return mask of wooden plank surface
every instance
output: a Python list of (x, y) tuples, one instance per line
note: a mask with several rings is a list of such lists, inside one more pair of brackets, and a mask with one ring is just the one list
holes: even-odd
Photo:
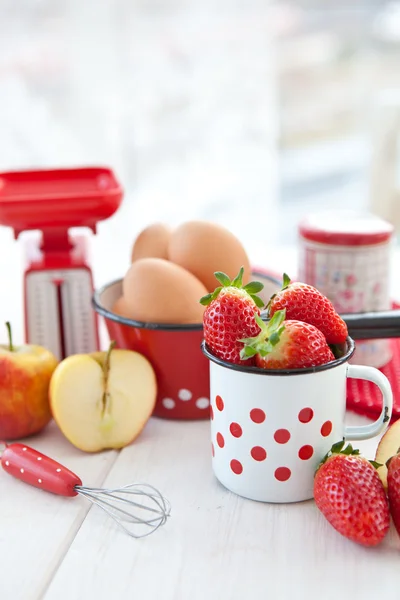
[[(1, 470), (0, 475), (0, 562), (1, 566), (0, 591), (0, 598), (15, 600), (32, 600), (40, 598), (57, 569), (86, 516), (91, 505), (81, 497), (65, 498), (53, 495), (27, 485), (11, 477)], [(61, 434), (53, 422), (45, 431), (38, 435), (25, 440), (26, 444), (53, 458), (80, 476), (84, 484), (95, 486), (101, 485), (117, 457), (117, 451), (109, 451), (92, 456), (75, 449)]]
[[(133, 597), (148, 600), (162, 598), (166, 600), (239, 600), (245, 598), (293, 598), (297, 600), (322, 597), (331, 600), (342, 596), (369, 599), (380, 597), (397, 600), (400, 575), (398, 568), (399, 538), (393, 531), (380, 548), (366, 549), (352, 543), (335, 532), (318, 512), (313, 501), (286, 505), (274, 505), (249, 501), (228, 492), (216, 480), (211, 472), (209, 426), (206, 422), (182, 423), (152, 419), (143, 436), (136, 444), (122, 451), (105, 483), (109, 487), (133, 480), (146, 481), (159, 488), (171, 502), (172, 512), (168, 523), (147, 539), (133, 540), (116, 529), (113, 523), (94, 510), (89, 513), (43, 599), (56, 600), (67, 597), (77, 600)], [(367, 455), (374, 453), (375, 441), (359, 444)], [(360, 423), (367, 420), (350, 414), (349, 422)]]

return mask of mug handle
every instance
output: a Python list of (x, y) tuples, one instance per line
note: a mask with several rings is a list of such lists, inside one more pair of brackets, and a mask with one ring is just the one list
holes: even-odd
[(351, 440), (365, 440), (376, 436), (387, 428), (392, 415), (393, 398), (393, 394), (389, 380), (383, 373), (376, 368), (368, 366), (356, 365), (347, 364), (347, 377), (367, 380), (377, 385), (382, 393), (383, 401), (382, 411), (378, 419), (374, 422), (368, 425), (358, 426), (349, 426), (345, 427), (344, 438)]

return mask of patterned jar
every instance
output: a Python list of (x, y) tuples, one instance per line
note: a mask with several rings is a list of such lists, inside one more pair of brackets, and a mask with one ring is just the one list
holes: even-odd
[[(309, 215), (299, 223), (299, 280), (314, 286), (330, 299), (339, 313), (352, 313), (389, 310), (391, 306), (389, 291), (390, 266), (394, 228), (391, 224), (372, 214), (352, 211), (327, 211)], [(377, 340), (357, 341), (353, 361), (358, 364), (382, 367), (391, 359), (390, 340)]]

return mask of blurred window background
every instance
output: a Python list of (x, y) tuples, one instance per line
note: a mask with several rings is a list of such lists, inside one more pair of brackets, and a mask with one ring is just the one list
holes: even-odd
[[(280, 199), (288, 218), (282, 224), (282, 235), (292, 236), (299, 216), (305, 211), (327, 207), (372, 209), (386, 217), (393, 217), (393, 206), (382, 206), (383, 195), (394, 194), (393, 180), (388, 181), (388, 169), (396, 158), (395, 148), (397, 131), (393, 131), (400, 104), (400, 2), (380, 0), (329, 1), (296, 0), (276, 3), (276, 30), (281, 126), (280, 144), (282, 164), (282, 174)], [(396, 116), (391, 116), (392, 108)]]
[[(400, 86), (400, 2), (377, 0), (248, 0), (84, 0), (1, 0), (0, 5), (0, 170), (43, 166), (106, 163), (114, 167), (127, 192), (122, 215), (128, 239), (153, 219), (179, 222), (191, 217), (212, 218), (225, 224), (249, 242), (269, 238), (272, 243), (295, 244), (297, 220), (307, 211), (329, 207), (373, 208), (394, 219), (395, 208), (397, 90)], [(115, 221), (113, 235), (121, 226), (121, 215)]]

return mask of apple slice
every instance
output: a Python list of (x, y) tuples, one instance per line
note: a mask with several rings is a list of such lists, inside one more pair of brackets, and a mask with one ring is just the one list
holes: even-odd
[(72, 355), (60, 362), (53, 374), (50, 385), (50, 405), (54, 419), (65, 437), (76, 447), (87, 452), (95, 452), (106, 449), (113, 449), (125, 447), (139, 435), (153, 412), (156, 400), (157, 386), (155, 372), (149, 361), (141, 354), (132, 350), (114, 349), (112, 342), (108, 352), (97, 352), (90, 354), (80, 354)]
[(383, 465), (377, 469), (384, 486), (387, 490), (387, 470), (386, 463), (388, 459), (398, 453), (400, 446), (400, 419), (389, 426), (378, 444), (375, 456), (375, 461)]

